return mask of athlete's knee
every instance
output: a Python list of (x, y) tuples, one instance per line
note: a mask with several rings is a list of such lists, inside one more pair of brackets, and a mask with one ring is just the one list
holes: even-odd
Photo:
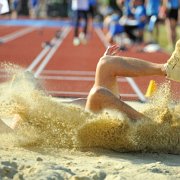
[(114, 56), (104, 55), (106, 56), (102, 56), (99, 61), (101, 63), (108, 63), (113, 57)]
[(112, 61), (112, 57), (110, 56), (102, 56), (99, 61), (97, 66), (98, 66), (99, 71), (101, 69), (109, 68), (112, 63), (111, 59)]
[(93, 87), (90, 92), (88, 96), (87, 102), (85, 108), (87, 110), (89, 110), (93, 112), (97, 112), (101, 110), (102, 102), (103, 87)]
[(99, 104), (99, 102), (102, 97), (104, 92), (104, 88), (100, 86), (96, 87), (93, 87), (90, 92), (88, 96), (88, 101), (92, 103), (94, 103), (98, 102)]
[(92, 89), (90, 95), (91, 93), (91, 98), (95, 100), (99, 100), (99, 98), (103, 98), (101, 97), (105, 96), (106, 92), (108, 91), (107, 88), (99, 86), (95, 87)]

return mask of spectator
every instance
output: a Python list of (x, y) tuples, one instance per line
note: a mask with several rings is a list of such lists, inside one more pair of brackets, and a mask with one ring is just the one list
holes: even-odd
[(132, 0), (116, 0), (117, 5), (118, 3), (119, 8), (120, 6), (123, 7), (123, 15), (129, 18), (133, 17), (133, 14), (131, 10), (132, 10), (132, 6), (131, 3), (132, 5)]
[(30, 0), (29, 3), (29, 9), (30, 13), (29, 13), (31, 18), (37, 18), (39, 11), (38, 13), (39, 9), (39, 0)]
[(108, 31), (106, 35), (106, 38), (108, 42), (112, 44), (113, 42), (114, 44), (114, 37), (117, 35), (122, 34), (120, 33), (124, 32), (124, 27), (122, 25), (121, 26), (119, 22), (120, 16), (116, 13), (114, 13), (108, 17), (109, 18), (108, 21), (109, 21), (107, 25), (107, 18), (106, 20), (106, 25), (108, 29)]
[(13, 19), (16, 19), (18, 15), (19, 9), (20, 11), (21, 4), (20, 0), (12, 0), (11, 7), (12, 14), (11, 15)]
[[(74, 37), (73, 42), (74, 46), (77, 46), (81, 43), (79, 42), (86, 43), (87, 30), (88, 24), (88, 18), (89, 4), (89, 0), (72, 0), (72, 9), (74, 12)], [(80, 19), (83, 18), (85, 23), (83, 29), (83, 33), (82, 31), (79, 35), (79, 27)]]
[(168, 33), (168, 38), (171, 45), (170, 50), (172, 50), (175, 46), (177, 36), (176, 29), (177, 24), (178, 20), (178, 10), (180, 6), (180, 4), (179, 0), (163, 0), (163, 4), (164, 12), (166, 16), (166, 22)]
[[(151, 38), (152, 40), (154, 27), (156, 27), (157, 33), (156, 32), (156, 37), (158, 37), (158, 16), (160, 8), (161, 2), (161, 0), (146, 0), (146, 10), (148, 22), (148, 31), (150, 32)], [(152, 41), (154, 41), (153, 39)]]
[[(133, 5), (134, 9), (131, 9), (131, 13), (128, 15), (127, 13), (125, 16), (121, 17), (117, 14), (115, 13), (110, 16), (110, 18), (106, 19), (106, 25), (108, 28), (108, 32), (106, 36), (107, 40), (112, 44), (115, 36), (124, 32), (127, 33), (127, 34), (131, 41), (141, 43), (143, 40), (143, 35), (144, 29), (146, 22), (146, 11), (144, 5), (143, 0), (132, 0)], [(121, 49), (124, 49), (124, 45), (122, 45), (123, 48)], [(108, 23), (108, 27), (107, 25)], [(135, 31), (137, 32), (134, 32)]]
[(89, 0), (89, 13), (88, 13), (90, 18), (89, 22), (90, 21), (88, 30), (89, 32), (89, 36), (92, 35), (93, 29), (93, 22), (96, 14), (97, 0)]
[[(132, 18), (130, 18), (130, 20), (125, 22), (124, 27), (125, 31), (130, 39), (134, 42), (136, 42), (141, 43), (143, 40), (144, 30), (144, 26), (145, 28), (147, 18), (146, 15), (146, 11), (144, 3), (144, 0), (132, 0), (133, 9), (132, 7), (131, 11), (134, 17), (134, 21), (131, 21)], [(134, 33), (134, 30), (137, 30), (137, 34)]]
[(97, 1), (98, 0), (89, 0), (89, 13), (92, 19), (94, 19), (96, 11)]

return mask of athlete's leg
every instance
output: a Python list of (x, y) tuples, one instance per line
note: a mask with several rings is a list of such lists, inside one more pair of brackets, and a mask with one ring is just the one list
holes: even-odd
[(111, 56), (116, 54), (118, 51), (118, 47), (116, 46), (111, 46), (105, 53), (105, 54), (100, 60), (97, 66), (95, 79), (95, 83), (88, 96), (87, 102), (86, 105), (86, 109), (94, 112), (98, 112), (105, 108), (115, 109), (120, 111), (124, 113), (129, 117), (132, 119), (139, 119), (144, 117), (144, 115), (138, 112), (134, 109), (119, 99), (119, 92), (118, 88), (117, 79), (116, 81), (117, 76), (130, 77), (157, 75), (165, 76), (166, 74), (164, 67), (164, 64), (158, 64), (149, 62), (139, 59), (127, 57)]
[(127, 104), (119, 99), (118, 97), (113, 94), (110, 90), (106, 88), (101, 86), (101, 87), (94, 86), (91, 90), (87, 99), (86, 108), (86, 110), (89, 110), (95, 113), (101, 112), (104, 109), (110, 109), (117, 110), (127, 115), (130, 119), (134, 120), (138, 120), (143, 118), (147, 118), (144, 115), (137, 111)]
[(119, 96), (119, 92), (118, 88), (117, 79), (116, 81), (117, 76), (128, 77), (136, 77), (141, 76), (158, 75), (165, 76), (166, 74), (164, 67), (164, 64), (161, 64), (153, 63), (139, 59), (135, 58), (127, 57), (113, 56), (111, 55), (115, 55), (118, 51), (118, 47), (116, 46), (112, 46), (106, 51), (104, 56), (100, 59), (97, 66), (95, 78), (95, 82), (94, 86), (101, 86), (106, 88), (113, 92), (118, 98)]
[(81, 106), (81, 107), (85, 107), (87, 99), (88, 98), (74, 98), (76, 99), (68, 100), (64, 100), (61, 102), (68, 104), (73, 104)]
[(169, 18), (166, 20), (167, 29), (168, 33), (168, 40), (169, 40), (172, 47), (173, 48), (174, 48), (176, 41), (176, 33), (177, 35), (176, 31), (177, 21), (175, 19)]

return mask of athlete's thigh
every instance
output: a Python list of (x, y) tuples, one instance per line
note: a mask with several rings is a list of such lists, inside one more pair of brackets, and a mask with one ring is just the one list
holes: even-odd
[(113, 92), (113, 94), (120, 96), (119, 95), (119, 86), (117, 81), (117, 77), (120, 76), (121, 76), (121, 72), (123, 71), (121, 67), (122, 65), (121, 59), (120, 57), (112, 56), (106, 56), (102, 58), (101, 58), (97, 66), (95, 80), (95, 86), (97, 87), (99, 86), (104, 87), (108, 89)]

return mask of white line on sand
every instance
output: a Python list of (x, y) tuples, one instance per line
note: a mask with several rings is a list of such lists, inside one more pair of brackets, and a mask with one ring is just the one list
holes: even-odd
[[(145, 99), (144, 95), (139, 88), (135, 82), (132, 78), (126, 77), (127, 82), (128, 82), (138, 96), (139, 98), (142, 102), (146, 102), (146, 97)], [(111, 45), (106, 41), (104, 40), (106, 39), (104, 35), (104, 34), (100, 28), (96, 28), (95, 30), (97, 34), (103, 43), (106, 48), (109, 46)]]
[(21, 30), (17, 31), (2, 37), (0, 37), (0, 41), (4, 43), (6, 43), (10, 41), (14, 40), (27, 34), (37, 29), (36, 27), (27, 27), (29, 28), (25, 28)]
[(35, 73), (34, 72), (35, 77), (38, 77), (41, 73), (45, 67), (51, 59), (55, 53), (62, 43), (63, 41), (70, 31), (70, 29), (68, 26), (62, 33), (61, 38), (57, 40), (55, 44), (44, 59), (42, 61)]

